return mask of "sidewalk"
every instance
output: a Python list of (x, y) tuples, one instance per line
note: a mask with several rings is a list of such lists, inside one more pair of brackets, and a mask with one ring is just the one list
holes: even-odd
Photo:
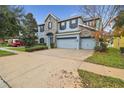
[(109, 67), (101, 65), (90, 63), (86, 62), (82, 62), (80, 66), (79, 65), (79, 69), (80, 69), (92, 72), (98, 74), (106, 76), (109, 76), (122, 79), (123, 81), (124, 79), (124, 69), (121, 69)]
[(5, 48), (1, 48), (0, 46), (0, 50), (9, 51), (7, 52), (17, 53), (17, 51), (12, 50)]

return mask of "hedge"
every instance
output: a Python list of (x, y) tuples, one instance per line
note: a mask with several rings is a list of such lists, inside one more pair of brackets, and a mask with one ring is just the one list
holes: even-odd
[(41, 50), (48, 49), (48, 47), (46, 46), (41, 46), (37, 45), (39, 46), (27, 47), (25, 49), (26, 52), (31, 52)]

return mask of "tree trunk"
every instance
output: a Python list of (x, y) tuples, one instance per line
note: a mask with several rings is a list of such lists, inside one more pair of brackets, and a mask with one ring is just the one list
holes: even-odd
[(120, 37), (118, 37), (118, 43), (117, 41), (118, 45), (118, 48), (120, 48)]

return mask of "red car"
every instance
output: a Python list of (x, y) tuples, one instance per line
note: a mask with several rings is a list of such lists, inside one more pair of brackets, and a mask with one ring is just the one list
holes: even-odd
[(24, 43), (21, 41), (17, 39), (13, 39), (10, 45), (14, 47), (23, 46), (24, 46)]

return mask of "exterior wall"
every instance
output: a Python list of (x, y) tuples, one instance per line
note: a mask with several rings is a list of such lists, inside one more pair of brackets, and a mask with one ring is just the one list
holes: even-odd
[(91, 30), (84, 27), (79, 27), (79, 28), (81, 31), (80, 36), (83, 37), (89, 37), (89, 36), (93, 37), (92, 31)]
[(113, 47), (115, 48), (124, 47), (124, 37), (120, 37), (122, 38), (120, 39), (117, 37), (115, 37), (113, 41), (113, 45), (115, 45)]
[[(36, 34), (38, 38), (37, 42), (38, 41), (39, 44), (40, 42), (40, 38), (44, 38), (45, 37), (45, 32), (43, 31), (44, 32), (40, 32), (40, 27), (38, 27), (38, 32)], [(46, 43), (46, 40), (44, 39), (45, 41), (44, 42)]]
[(77, 35), (57, 35), (56, 38), (62, 38), (73, 37), (77, 37)]
[(85, 21), (84, 24), (88, 26), (96, 28), (98, 31), (100, 28), (100, 23), (101, 19), (97, 19), (93, 20)]
[[(52, 34), (53, 32), (53, 41), (55, 44), (56, 40), (55, 42), (56, 38), (55, 40), (57, 29), (58, 31), (58, 21), (50, 15), (49, 15), (46, 21), (45, 22), (44, 31), (45, 29), (44, 33), (45, 31), (44, 36), (45, 34), (45, 41), (47, 41), (47, 35), (46, 34), (51, 32)], [(48, 23), (51, 22), (52, 24), (52, 29), (48, 29)]]
[(78, 18), (79, 24), (83, 24), (83, 20), (80, 18)]
[[(72, 29), (69, 27), (70, 23), (70, 20), (66, 21), (66, 29), (62, 30), (60, 30), (60, 23), (58, 23), (58, 33), (64, 32), (77, 31), (79, 30), (79, 28), (77, 25), (77, 28)], [(78, 26), (80, 24), (83, 24), (82, 20), (79, 18), (78, 17)]]

